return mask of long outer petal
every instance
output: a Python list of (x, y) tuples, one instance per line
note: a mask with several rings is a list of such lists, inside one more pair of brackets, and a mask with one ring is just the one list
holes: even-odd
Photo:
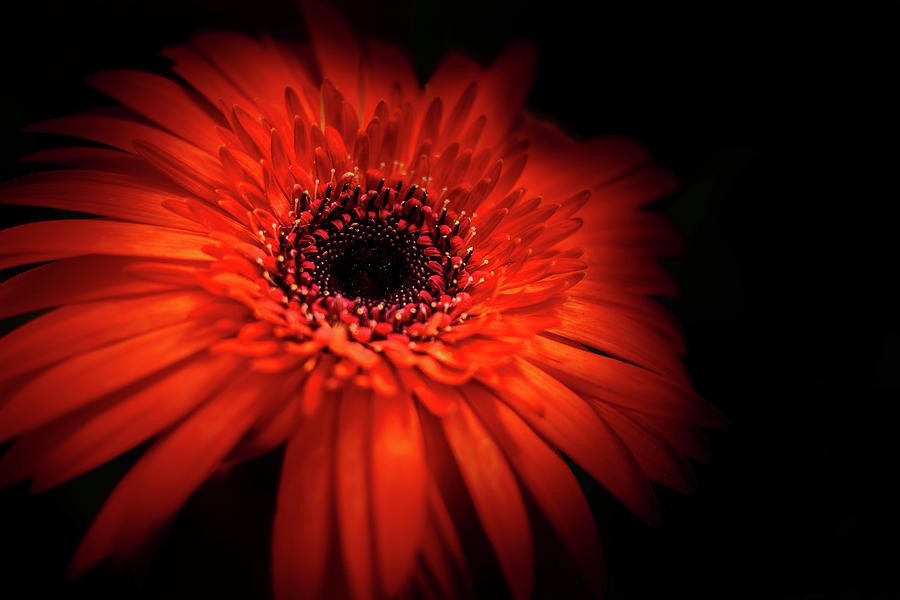
[(369, 445), (371, 437), (371, 402), (370, 393), (354, 386), (344, 389), (340, 402), (338, 425), (336, 472), (338, 521), (343, 561), (351, 592), (357, 600), (367, 600), (375, 597), (371, 508), (371, 478), (369, 458)]
[(85, 572), (109, 555), (121, 559), (132, 555), (149, 536), (172, 517), (187, 499), (215, 470), (265, 407), (263, 400), (271, 383), (263, 376), (249, 373), (233, 385), (222, 391), (164, 439), (159, 442), (145, 454), (112, 492), (79, 547), (73, 560), (70, 572), (75, 576)]
[(513, 411), (482, 386), (471, 384), (463, 388), (463, 393), (505, 454), (521, 480), (544, 512), (596, 596), (600, 597), (604, 591), (603, 558), (598, 534), (589, 506), (577, 481), (569, 468), (556, 452), (547, 444)]
[(97, 254), (208, 261), (213, 259), (201, 249), (218, 244), (214, 240), (204, 235), (157, 226), (100, 219), (78, 219), (28, 223), (0, 231), (0, 254), (40, 253), (47, 257), (63, 258), (86, 254)]
[(221, 332), (188, 321), (138, 336), (73, 357), (43, 372), (23, 387), (15, 391), (0, 410), (0, 439), (6, 439), (44, 424), (100, 397), (139, 380), (204, 349), (221, 336)]
[(29, 475), (33, 476), (32, 492), (36, 493), (57, 485), (100, 465), (143, 442), (181, 420), (215, 390), (230, 381), (241, 360), (234, 356), (205, 356), (197, 358), (166, 372), (138, 390), (128, 389), (47, 425), (17, 441), (0, 460), (0, 484), (11, 483)]
[(31, 489), (37, 492), (53, 487), (103, 464), (178, 422), (209, 397), (212, 392), (229, 381), (242, 360), (234, 356), (205, 356), (191, 361), (171, 375), (127, 398), (115, 406), (84, 422), (54, 443), (46, 461), (38, 466)]
[(130, 221), (192, 231), (204, 231), (203, 227), (165, 208), (162, 203), (182, 200), (184, 198), (167, 190), (158, 189), (145, 178), (95, 170), (58, 170), (32, 174), (15, 180), (0, 189), (0, 203), (48, 207), (90, 213)]
[(582, 394), (591, 395), (615, 405), (634, 409), (661, 417), (699, 426), (722, 427), (728, 420), (714, 407), (703, 400), (691, 389), (645, 369), (538, 335), (526, 350), (531, 360), (556, 377), (572, 389)]
[(359, 94), (361, 55), (360, 48), (356, 38), (329, 5), (319, 0), (302, 0), (300, 4), (305, 18), (313, 52), (323, 77), (332, 81), (337, 89), (351, 102), (356, 102)]
[(95, 74), (88, 79), (89, 84), (172, 132), (202, 148), (212, 153), (216, 152), (220, 142), (215, 130), (217, 124), (185, 91), (182, 87), (169, 79), (145, 72), (124, 70), (125, 71), (111, 71)]
[(649, 478), (683, 493), (691, 493), (695, 491), (696, 481), (690, 465), (661, 438), (642, 426), (638, 422), (627, 417), (611, 405), (598, 401), (592, 403), (595, 410), (615, 431), (627, 446)]
[(95, 300), (133, 295), (172, 289), (172, 285), (139, 279), (124, 270), (136, 261), (132, 258), (89, 255), (59, 261), (33, 268), (0, 283), (0, 318), (7, 317), (62, 305), (80, 303)]
[(533, 546), (527, 512), (514, 474), (496, 443), (475, 416), (466, 403), (458, 403), (442, 421), (446, 436), (485, 531), (493, 546), (507, 581), (515, 597), (519, 600), (530, 598), (533, 580)]
[(617, 356), (669, 378), (682, 385), (689, 384), (684, 368), (676, 352), (676, 346), (668, 342), (664, 335), (633, 320), (619, 311), (591, 303), (582, 302), (570, 298), (556, 311), (561, 321), (559, 326), (551, 331), (569, 339)]
[(388, 597), (394, 597), (403, 586), (413, 570), (416, 556), (421, 546), (426, 514), (426, 490), (427, 476), (421, 427), (412, 399), (407, 395), (385, 396), (377, 395), (372, 396), (373, 426), (371, 453), (374, 531), (380, 579), (383, 593)]
[(109, 300), (65, 306), (30, 321), (0, 339), (0, 362), (5, 366), (0, 378), (7, 379), (87, 351), (187, 319), (192, 310), (209, 302), (210, 298), (206, 293), (192, 291), (174, 291), (123, 299)]
[(333, 461), (335, 448), (335, 397), (330, 399), (297, 430), (288, 443), (283, 464), (272, 538), (272, 568), (275, 600), (292, 600), (296, 598), (318, 598), (322, 596), (328, 558), (331, 553), (331, 541), (334, 513)]
[(647, 523), (656, 524), (659, 518), (658, 507), (650, 484), (631, 453), (613, 430), (601, 420), (586, 401), (542, 370), (523, 359), (516, 358), (515, 368), (498, 372), (498, 380), (492, 387), (500, 397), (543, 437), (567, 455)]

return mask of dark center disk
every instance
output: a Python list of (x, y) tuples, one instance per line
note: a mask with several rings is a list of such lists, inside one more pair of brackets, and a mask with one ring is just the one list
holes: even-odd
[(324, 295), (335, 296), (339, 295), (350, 300), (360, 298), (363, 304), (370, 308), (384, 302), (386, 307), (418, 302), (417, 294), (426, 284), (425, 266), (426, 260), (413, 235), (405, 232), (399, 232), (389, 223), (382, 221), (366, 221), (355, 223), (330, 237), (321, 244), (315, 260), (315, 279)]

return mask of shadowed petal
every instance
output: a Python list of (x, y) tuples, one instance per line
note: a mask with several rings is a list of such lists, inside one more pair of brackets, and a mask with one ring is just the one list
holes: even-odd
[(109, 555), (120, 559), (132, 555), (153, 532), (171, 518), (189, 496), (215, 469), (248, 429), (266, 405), (261, 401), (271, 384), (258, 374), (248, 374), (225, 389), (146, 453), (112, 492), (80, 545), (72, 562), (71, 573), (76, 576), (86, 571)]

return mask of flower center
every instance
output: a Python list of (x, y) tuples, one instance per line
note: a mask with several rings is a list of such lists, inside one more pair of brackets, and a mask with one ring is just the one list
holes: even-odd
[(404, 305), (418, 302), (417, 294), (427, 283), (425, 255), (417, 245), (415, 237), (407, 232), (398, 232), (390, 218), (386, 221), (368, 220), (354, 223), (331, 236), (320, 245), (319, 251), (314, 258), (315, 272), (314, 278), (324, 296), (341, 296), (353, 300), (369, 309), (380, 303), (387, 305)]
[[(482, 272), (469, 273), (470, 265), (482, 266), (481, 259), (465, 242), (474, 235), (469, 217), (447, 211), (446, 202), (430, 201), (426, 192), (414, 185), (404, 189), (402, 181), (371, 180), (349, 173), (310, 192), (295, 185), (291, 198), (290, 224), (280, 223), (258, 211), (261, 239), (270, 256), (257, 260), (271, 286), (266, 298), (280, 302), (311, 325), (344, 323), (356, 340), (365, 341), (400, 334), (410, 339), (431, 339), (467, 318), (473, 300), (468, 292), (485, 280)], [(266, 236), (267, 229), (275, 234), (275, 240)]]

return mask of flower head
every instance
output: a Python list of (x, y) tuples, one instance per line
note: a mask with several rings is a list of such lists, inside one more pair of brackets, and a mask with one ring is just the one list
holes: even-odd
[(466, 595), (464, 513), (472, 509), (514, 597), (527, 599), (532, 587), (533, 549), (525, 498), (541, 509), (590, 586), (599, 592), (599, 543), (586, 501), (560, 453), (569, 457), (648, 523), (658, 518), (649, 479), (687, 491), (693, 478), (683, 456), (705, 457), (696, 427), (721, 425), (721, 416), (693, 393), (680, 360), (684, 348), (675, 322), (650, 296), (675, 293), (657, 258), (678, 250), (677, 236), (659, 216), (640, 208), (671, 190), (671, 180), (635, 145), (615, 138), (579, 143), (521, 111), (534, 61), (529, 46), (513, 46), (487, 69), (455, 54), (446, 59), (422, 88), (405, 58), (390, 46), (357, 40), (327, 8), (308, 6), (311, 48), (223, 33), (207, 34), (166, 52), (180, 81), (132, 71), (100, 74), (90, 82), (126, 109), (59, 118), (32, 128), (101, 143), (43, 152), (37, 159), (70, 167), (19, 178), (0, 191), (3, 202), (79, 210), (104, 217), (32, 223), (0, 231), (0, 263), (9, 266), (49, 261), (0, 284), (3, 317), (56, 307), (0, 339), (6, 400), (0, 406), (0, 439), (19, 438), (0, 462), (3, 482), (31, 478), (36, 491), (62, 483), (149, 439), (156, 441), (112, 493), (74, 556), (73, 573), (82, 573), (106, 558), (127, 559), (223, 463), (257, 456), (287, 443), (272, 540), (275, 597), (393, 597), (400, 593)]

